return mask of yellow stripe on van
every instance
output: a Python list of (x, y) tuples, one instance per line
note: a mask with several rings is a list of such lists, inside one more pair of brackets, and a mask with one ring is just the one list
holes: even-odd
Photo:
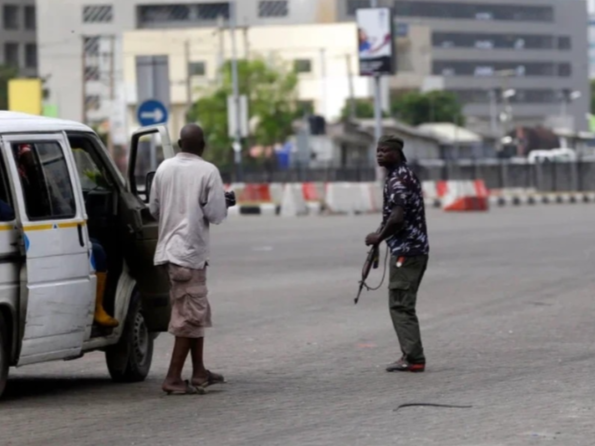
[(58, 226), (60, 228), (72, 228), (76, 227), (80, 225), (84, 226), (85, 224), (86, 223), (82, 221), (80, 222), (75, 222), (63, 223), (59, 223)]
[(26, 231), (38, 231), (49, 230), (53, 229), (53, 225), (51, 224), (45, 224), (41, 225), (37, 225), (25, 226), (24, 229)]
[(25, 226), (24, 229), (26, 231), (37, 231), (50, 230), (55, 228), (63, 229), (70, 228), (74, 228), (80, 225), (84, 226), (87, 223), (84, 221), (79, 221), (77, 222), (71, 222), (52, 224), (45, 224)]
[(0, 226), (0, 231), (5, 231), (12, 230), (14, 229), (14, 225), (10, 225), (5, 224), (1, 225)]

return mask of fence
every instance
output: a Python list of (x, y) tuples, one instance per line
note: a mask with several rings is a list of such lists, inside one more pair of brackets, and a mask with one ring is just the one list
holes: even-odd
[[(595, 161), (562, 162), (530, 164), (525, 162), (512, 162), (508, 160), (475, 160), (473, 161), (443, 162), (427, 162), (411, 165), (422, 181), (455, 180), (466, 180), (483, 179), (489, 189), (518, 188), (534, 189), (542, 192), (595, 191)], [(251, 183), (292, 182), (332, 182), (339, 181), (354, 182), (375, 181), (375, 168), (366, 166), (359, 168), (329, 168), (277, 170), (248, 170), (243, 172), (243, 182)], [(236, 181), (235, 174), (228, 172), (222, 172), (223, 180), (228, 183)]]

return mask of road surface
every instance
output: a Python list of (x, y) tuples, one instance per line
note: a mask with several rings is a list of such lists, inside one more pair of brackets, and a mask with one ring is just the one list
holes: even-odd
[[(387, 288), (365, 294), (357, 307), (352, 303), (364, 254), (363, 237), (378, 226), (378, 216), (285, 219), (261, 217), (235, 218), (213, 231), (213, 257), (208, 280), (216, 327), (207, 334), (207, 362), (211, 369), (224, 373), (230, 383), (205, 396), (166, 396), (160, 392), (161, 380), (166, 371), (172, 340), (168, 334), (158, 337), (151, 375), (145, 383), (118, 386), (110, 382), (101, 352), (91, 354), (80, 360), (39, 365), (13, 370), (8, 396), (0, 405), (0, 442), (1, 446), (162, 445), (254, 446), (361, 445), (511, 446), (540, 444), (554, 439), (559, 445), (593, 445), (595, 393), (593, 369), (595, 361), (595, 205), (561, 205), (557, 206), (496, 209), (486, 214), (449, 215), (429, 209), (431, 264), (420, 292), (419, 312), (428, 361), (426, 374), (385, 374), (383, 366), (400, 356), (387, 309)], [(466, 409), (423, 407), (394, 408), (406, 403), (435, 403), (473, 406)], [(371, 282), (380, 278), (376, 271)]]

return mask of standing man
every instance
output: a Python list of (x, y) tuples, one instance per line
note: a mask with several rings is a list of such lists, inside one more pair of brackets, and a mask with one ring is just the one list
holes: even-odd
[[(215, 166), (202, 159), (205, 143), (203, 130), (197, 125), (189, 124), (182, 129), (179, 144), (182, 152), (163, 162), (158, 168), (151, 188), (150, 201), (150, 211), (159, 222), (159, 238), (155, 256), (155, 264), (166, 268), (171, 282), (170, 296), (172, 307), (169, 332), (175, 336), (175, 344), (168, 373), (162, 386), (163, 391), (169, 394), (203, 393), (209, 385), (224, 382), (223, 376), (211, 372), (203, 366), (203, 352), (205, 329), (212, 326), (210, 305), (207, 296), (206, 276), (209, 254), (209, 224), (221, 224), (227, 215), (227, 207), (234, 204), (233, 197), (225, 194), (219, 171)], [(193, 372), (191, 382), (182, 380), (182, 371), (189, 351), (192, 358)]]
[(422, 190), (419, 180), (407, 164), (403, 150), (404, 142), (396, 136), (384, 136), (378, 141), (377, 154), (377, 163), (387, 171), (384, 189), (383, 223), (380, 231), (368, 235), (365, 240), (367, 245), (378, 245), (385, 240), (391, 252), (389, 290), (389, 307), (392, 320), (401, 347), (402, 358), (387, 366), (386, 371), (424, 372), (426, 359), (425, 359), (416, 309), (417, 293), (428, 263), (429, 247)]

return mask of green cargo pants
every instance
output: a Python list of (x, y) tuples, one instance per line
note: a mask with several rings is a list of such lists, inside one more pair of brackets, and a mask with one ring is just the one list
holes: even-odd
[(404, 358), (411, 363), (425, 363), (425, 358), (421, 338), (419, 323), (416, 313), (417, 292), (427, 267), (428, 259), (426, 255), (411, 257), (406, 257), (400, 267), (397, 266), (397, 257), (391, 257), (389, 288), (389, 307), (392, 320)]

